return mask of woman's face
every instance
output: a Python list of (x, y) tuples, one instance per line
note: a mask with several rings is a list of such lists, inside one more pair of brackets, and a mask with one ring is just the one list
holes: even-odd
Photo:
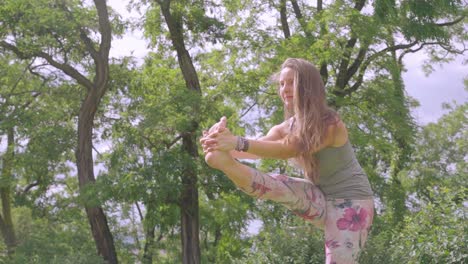
[(279, 93), (282, 100), (285, 106), (288, 110), (293, 110), (294, 106), (293, 104), (294, 100), (294, 80), (295, 72), (292, 68), (286, 67), (280, 72), (279, 80), (280, 88)]

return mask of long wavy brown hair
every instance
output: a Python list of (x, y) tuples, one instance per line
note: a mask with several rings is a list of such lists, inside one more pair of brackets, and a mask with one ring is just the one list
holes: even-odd
[(293, 58), (287, 58), (280, 69), (289, 68), (293, 69), (295, 73), (294, 80), (294, 96), (293, 100), (294, 104), (293, 114), (285, 108), (285, 119), (293, 118), (293, 123), (291, 126), (291, 130), (286, 140), (297, 144), (299, 148), (299, 152), (296, 161), (303, 167), (305, 176), (317, 185), (319, 181), (318, 161), (310, 151), (317, 150), (326, 137), (327, 129), (329, 125), (338, 121), (338, 114), (328, 106), (326, 100), (325, 88), (319, 72), (315, 66), (309, 62), (303, 59)]

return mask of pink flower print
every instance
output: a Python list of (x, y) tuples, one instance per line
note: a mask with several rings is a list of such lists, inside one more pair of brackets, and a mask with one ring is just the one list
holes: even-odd
[(340, 247), (340, 245), (338, 241), (332, 240), (327, 240), (326, 243), (326, 247), (329, 248), (334, 249)]
[(259, 195), (258, 193), (257, 197), (261, 197), (262, 196), (266, 193), (270, 191), (271, 191), (271, 189), (262, 184), (256, 183), (258, 182), (253, 182), (252, 186), (253, 190), (253, 192), (255, 192), (259, 190)]
[(362, 229), (365, 228), (366, 223), (366, 219), (368, 215), (367, 211), (363, 208), (361, 208), (358, 213), (354, 208), (346, 208), (344, 212), (343, 218), (341, 218), (337, 221), (337, 225), (338, 229), (343, 230), (357, 231)]
[(306, 210), (308, 211), (304, 211), (306, 212), (293, 211), (293, 213), (302, 218), (306, 220), (308, 220), (312, 221), (319, 216), (320, 216), (320, 213), (318, 212), (314, 213), (316, 214), (311, 214), (311, 209)]
[(274, 179), (284, 183), (289, 181), (291, 179), (287, 176), (282, 174), (277, 174), (273, 176)]
[(309, 188), (309, 189), (305, 191), (306, 196), (308, 201), (311, 201), (312, 203), (316, 203), (318, 197), (317, 196), (315, 191)]

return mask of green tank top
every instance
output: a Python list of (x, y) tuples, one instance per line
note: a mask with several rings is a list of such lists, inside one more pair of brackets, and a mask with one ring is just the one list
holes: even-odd
[(369, 182), (368, 178), (358, 162), (353, 149), (348, 139), (347, 143), (340, 147), (328, 147), (321, 150), (315, 154), (318, 162), (320, 176), (318, 185), (327, 197), (327, 198), (338, 199), (367, 199), (372, 198), (373, 194)]

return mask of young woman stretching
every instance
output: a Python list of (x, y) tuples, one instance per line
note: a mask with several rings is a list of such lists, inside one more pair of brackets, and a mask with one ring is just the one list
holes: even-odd
[[(243, 191), (253, 197), (278, 202), (325, 232), (326, 264), (355, 263), (365, 243), (373, 218), (374, 207), (372, 191), (367, 177), (359, 164), (349, 141), (346, 127), (335, 112), (326, 105), (325, 89), (318, 70), (310, 63), (302, 59), (289, 58), (283, 63), (279, 76), (279, 94), (284, 104), (286, 115), (284, 122), (271, 128), (267, 135), (255, 140), (234, 136), (226, 127), (226, 121), (224, 117), (207, 132), (200, 141), (205, 153), (205, 159), (209, 166), (222, 171)], [(304, 171), (305, 178), (296, 178), (283, 175), (263, 173), (238, 162), (234, 158), (261, 158), (294, 159)]]

